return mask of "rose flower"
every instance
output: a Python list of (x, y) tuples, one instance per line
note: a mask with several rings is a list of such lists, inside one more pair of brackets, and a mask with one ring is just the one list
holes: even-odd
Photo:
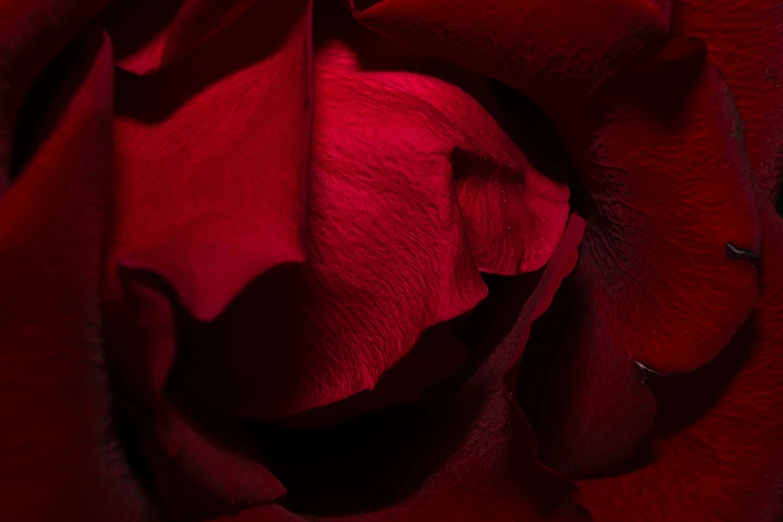
[(182, 522), (479, 522), (608, 521), (779, 522), (783, 511), (783, 222), (775, 209), (783, 167), (783, 3), (776, 0), (524, 0), (287, 0), (0, 0), (0, 492), (0, 519), (13, 521)]

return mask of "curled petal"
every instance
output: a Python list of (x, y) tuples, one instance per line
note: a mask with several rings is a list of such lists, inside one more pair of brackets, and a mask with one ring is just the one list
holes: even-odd
[(0, 195), (6, 189), (15, 173), (9, 168), (12, 160), (12, 142), (5, 140), (12, 135), (12, 129), (17, 122), (22, 102), (32, 84), (52, 60), (88, 21), (107, 4), (109, 0), (44, 0), (32, 2), (21, 2), (10, 0), (3, 0), (0, 4), (0, 133), (3, 137), (0, 141)]
[[(646, 385), (643, 371), (633, 361), (625, 345), (619, 344), (606, 327), (591, 330), (606, 321), (606, 301), (599, 281), (577, 273), (563, 283), (552, 307), (534, 327), (521, 367), (518, 400), (539, 437), (542, 462), (574, 478), (616, 470), (636, 456), (654, 424), (656, 408), (654, 399)], [(579, 263), (589, 263), (589, 252), (585, 252)]]
[(146, 458), (152, 474), (156, 494), (164, 501), (167, 512), (178, 519), (195, 520), (210, 520), (214, 517), (236, 512), (258, 505), (268, 505), (285, 495), (285, 488), (261, 462), (260, 457), (251, 451), (243, 451), (227, 444), (227, 440), (235, 443), (245, 437), (243, 446), (252, 447), (240, 424), (230, 419), (215, 417), (206, 419), (209, 427), (194, 421), (177, 408), (161, 400), (153, 418), (142, 420), (141, 438)]
[[(287, 503), (291, 509), (310, 514), (313, 519), (333, 522), (490, 520), (497, 521), (589, 521), (587, 513), (573, 501), (574, 486), (564, 477), (541, 466), (536, 457), (536, 442), (524, 417), (511, 399), (504, 378), (521, 354), (532, 321), (543, 312), (562, 279), (574, 267), (577, 247), (585, 225), (579, 217), (573, 217), (551, 261), (543, 271), (534, 274), (536, 282), (529, 290), (526, 301), (511, 330), (502, 342), (468, 379), (445, 395), (414, 407), (378, 412), (373, 416), (356, 420), (353, 426), (322, 432), (280, 431), (262, 428), (259, 433), (272, 467), (279, 470), (283, 481), (291, 484)], [(344, 514), (346, 500), (350, 509), (358, 514)]]
[[(154, 75), (138, 76), (126, 72), (118, 77), (118, 101), (117, 138), (119, 178), (117, 186), (117, 222), (110, 270), (115, 271), (118, 263), (152, 271), (168, 279), (188, 310), (200, 319), (213, 319), (250, 280), (274, 265), (304, 260), (301, 226), (303, 220), (310, 123), (309, 2), (299, 1), (281, 4), (263, 2), (247, 11), (231, 31), (223, 32), (175, 64)], [(242, 45), (246, 38), (266, 24), (274, 27), (252, 46)], [(110, 279), (109, 302), (116, 303), (120, 297), (115, 276)], [(237, 53), (226, 58), (225, 48), (237, 49)]]
[(695, 373), (658, 379), (662, 431), (655, 460), (647, 466), (628, 474), (580, 483), (581, 496), (596, 518), (603, 521), (624, 521), (636, 518), (640, 512), (651, 522), (670, 520), (674, 514), (678, 520), (722, 521), (749, 520), (761, 522), (776, 522), (781, 515), (780, 492), (783, 485), (783, 456), (780, 443), (783, 438), (783, 351), (783, 275), (779, 268), (783, 262), (783, 223), (770, 204), (765, 204), (763, 220), (763, 250), (760, 273), (760, 295), (749, 321), (719, 358)]
[[(532, 168), (519, 148), (481, 104), (459, 86), (429, 74), (397, 71), (397, 66), (405, 62), (385, 40), (362, 29), (362, 39), (342, 41), (330, 35), (333, 25), (324, 25), (316, 58), (316, 98), (312, 166), (308, 196), (306, 258), (303, 266), (289, 265), (258, 279), (213, 325), (207, 325), (186, 372), (191, 390), (221, 409), (255, 419), (281, 418), (329, 404), (378, 387), (385, 373), (407, 356), (427, 328), (465, 313), (486, 296), (486, 288), (477, 270), (514, 274), (539, 268), (551, 255), (568, 218), (567, 187)], [(441, 350), (444, 359), (433, 373), (441, 374), (459, 354)], [(517, 235), (505, 233), (510, 226)]]
[(530, 354), (523, 367), (520, 400), (542, 440), (543, 461), (577, 478), (616, 470), (640, 458), (655, 421), (656, 405), (645, 383), (646, 372), (675, 373), (696, 369), (713, 359), (745, 321), (758, 292), (753, 258), (760, 248), (755, 198), (742, 144), (741, 125), (725, 84), (714, 67), (704, 63), (703, 44), (695, 39), (674, 40), (625, 76), (616, 78), (594, 97), (588, 116), (565, 136), (578, 162), (589, 225), (580, 252), (580, 261), (559, 302), (532, 337)]
[(724, 81), (712, 65), (703, 63), (703, 49), (697, 40), (675, 40), (654, 57), (595, 96), (582, 130), (575, 130), (566, 140), (577, 161), (586, 195), (588, 230), (581, 249), (586, 253), (576, 271), (591, 279), (607, 298), (591, 329), (599, 333), (585, 337), (585, 344), (608, 338), (627, 349), (635, 360), (663, 374), (693, 370), (715, 357), (747, 317), (758, 292), (754, 265), (726, 252), (730, 245), (753, 253), (759, 250), (758, 219), (752, 181), (742, 143), (741, 123)]

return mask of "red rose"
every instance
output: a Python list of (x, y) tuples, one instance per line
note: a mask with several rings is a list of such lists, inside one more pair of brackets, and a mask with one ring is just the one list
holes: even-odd
[(0, 519), (18, 521), (337, 521), (727, 521), (779, 522), (783, 509), (783, 224), (774, 208), (783, 168), (783, 4), (774, 0), (587, 0), (577, 5), (567, 1), (323, 0), (0, 0)]

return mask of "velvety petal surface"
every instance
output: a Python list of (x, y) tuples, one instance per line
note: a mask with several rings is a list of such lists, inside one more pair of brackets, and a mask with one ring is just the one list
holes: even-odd
[[(470, 311), (487, 293), (478, 271), (512, 274), (538, 269), (548, 260), (563, 231), (568, 213), (568, 186), (539, 172), (483, 105), (468, 93), (475, 88), (480, 98), (491, 94), (480, 78), (464, 74), (442, 79), (455, 71), (440, 63), (417, 64), (393, 43), (329, 12), (318, 12), (315, 107), (312, 162), (307, 199), (305, 264), (284, 266), (259, 278), (212, 324), (205, 325), (185, 371), (190, 390), (222, 410), (256, 419), (280, 418), (326, 405), (375, 388), (384, 374), (410, 352), (427, 328)], [(444, 361), (430, 363), (436, 374), (455, 356), (443, 351)]]
[(780, 270), (783, 259), (783, 221), (767, 203), (763, 218), (763, 250), (760, 267), (760, 296), (747, 323), (718, 359), (696, 372), (680, 376), (659, 378), (654, 388), (660, 404), (661, 432), (654, 462), (629, 474), (580, 483), (581, 496), (598, 521), (623, 521), (635, 519), (642, 513), (645, 519), (653, 522), (674, 520), (776, 522), (781, 514), (781, 488), (783, 484), (783, 455), (780, 442), (783, 438), (783, 351), (783, 275)]
[[(140, 76), (130, 73), (118, 74), (118, 117), (116, 122), (119, 175), (113, 262), (150, 270), (168, 279), (187, 308), (200, 319), (213, 319), (251, 279), (274, 265), (303, 260), (301, 225), (303, 221), (310, 127), (310, 8), (307, 0), (281, 4), (261, 3), (246, 12), (230, 31), (224, 31), (175, 64), (155, 74)], [(252, 47), (245, 44), (249, 36), (259, 34), (259, 27), (269, 27)], [(109, 288), (111, 301), (116, 301), (116, 288)]]
[(17, 181), (0, 199), (0, 292), (4, 305), (0, 320), (0, 451), (3, 472), (0, 476), (0, 503), (3, 518), (22, 522), (41, 520), (115, 520), (119, 522), (153, 521), (157, 519), (130, 473), (114, 430), (112, 400), (104, 365), (100, 290), (107, 230), (112, 164), (113, 65), (111, 47), (105, 35), (97, 33), (74, 43), (66, 73), (44, 117), (52, 125)]
[(675, 4), (672, 29), (674, 33), (700, 37), (706, 41), (710, 58), (718, 67), (723, 75), (744, 121), (748, 158), (754, 175), (771, 199), (777, 197), (783, 177), (783, 68), (783, 35), (780, 30), (783, 20), (783, 4), (776, 0), (758, 0), (742, 2), (727, 0), (678, 0)]

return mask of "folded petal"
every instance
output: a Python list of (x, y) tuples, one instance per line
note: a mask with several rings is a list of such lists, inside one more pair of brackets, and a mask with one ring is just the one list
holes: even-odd
[(0, 5), (0, 134), (3, 138), (0, 142), (0, 195), (4, 191), (16, 174), (11, 167), (13, 151), (11, 142), (6, 140), (12, 133), (14, 125), (22, 122), (17, 122), (22, 102), (32, 84), (52, 60), (87, 22), (93, 16), (110, 0), (43, 0), (31, 1), (1, 0)]
[[(141, 76), (125, 73), (118, 75), (118, 117), (116, 121), (119, 177), (116, 194), (117, 220), (111, 269), (122, 263), (134, 268), (150, 270), (168, 279), (190, 312), (202, 319), (213, 319), (248, 282), (274, 265), (304, 260), (301, 227), (303, 221), (310, 124), (310, 6), (307, 0), (284, 3), (262, 2), (247, 11), (229, 31), (224, 31), (176, 63), (156, 74)], [(120, 298), (115, 276), (110, 279), (109, 300), (113, 304)], [(251, 47), (245, 44), (252, 35), (260, 35)]]
[(567, 124), (571, 108), (587, 93), (594, 89), (631, 59), (646, 45), (668, 32), (671, 6), (671, 0), (593, 0), (575, 5), (566, 0), (512, 0), (488, 4), (471, 0), (382, 0), (377, 2), (351, 1), (357, 20), (382, 33), (406, 41), (417, 42), (419, 46), (473, 70), (500, 80), (520, 90), (560, 124)]
[(564, 288), (561, 299), (534, 333), (522, 373), (520, 401), (542, 441), (543, 462), (576, 478), (615, 471), (643, 457), (644, 445), (655, 421), (656, 405), (645, 383), (645, 372), (674, 373), (701, 367), (717, 355), (747, 317), (758, 291), (752, 260), (759, 247), (756, 204), (742, 145), (740, 123), (725, 85), (712, 65), (705, 65), (699, 41), (676, 39), (649, 61), (616, 78), (594, 97), (590, 110), (596, 113), (584, 119), (583, 140), (569, 133), (565, 137), (576, 159), (585, 193), (588, 227), (575, 272)]
[(503, 341), (464, 383), (444, 396), (414, 407), (379, 412), (334, 430), (309, 432), (263, 428), (259, 430), (262, 447), (289, 490), (286, 506), (315, 520), (347, 522), (487, 520), (497, 521), (538, 520), (589, 520), (587, 513), (573, 502), (573, 490), (568, 480), (540, 465), (535, 455), (535, 440), (524, 418), (511, 398), (503, 378), (521, 354), (531, 322), (542, 313), (563, 278), (573, 267), (584, 223), (576, 216), (571, 222), (558, 249), (545, 269), (534, 275), (538, 280), (511, 330)]
[[(192, 520), (231, 514), (247, 506), (271, 503), (286, 491), (243, 441), (244, 427), (218, 414), (208, 423), (193, 415), (204, 408), (182, 399), (178, 381), (172, 377), (177, 361), (187, 354), (188, 343), (180, 339), (184, 318), (213, 319), (256, 276), (281, 263), (300, 263), (304, 258), (302, 235), (311, 115), (310, 3), (304, 1), (279, 4), (263, 2), (248, 9), (231, 27), (194, 46), (186, 55), (145, 76), (119, 71), (116, 132), (119, 178), (116, 188), (116, 220), (106, 288), (112, 338), (110, 362), (117, 389), (127, 403), (131, 437), (139, 443), (155, 489), (169, 515)], [(170, 41), (179, 29), (172, 27), (165, 37)], [(260, 35), (251, 46), (245, 45), (251, 35)], [(272, 28), (259, 34), (259, 26)]]
[(607, 296), (602, 310), (596, 310), (583, 342), (589, 344), (605, 339), (626, 348), (635, 360), (662, 374), (690, 371), (715, 357), (746, 318), (757, 296), (756, 274), (752, 261), (759, 248), (758, 216), (752, 181), (743, 148), (741, 122), (728, 90), (715, 67), (703, 62), (703, 47), (695, 40), (674, 40), (649, 61), (638, 65), (594, 97), (581, 130), (576, 127), (564, 139), (575, 158), (586, 195), (585, 209), (588, 227), (577, 272), (592, 280), (593, 288)]
[(246, 427), (236, 420), (209, 410), (183, 396), (181, 387), (172, 375), (178, 354), (178, 329), (183, 313), (178, 310), (176, 298), (160, 279), (152, 274), (125, 268), (121, 273), (125, 298), (118, 313), (122, 319), (113, 321), (114, 335), (107, 356), (114, 386), (121, 398), (128, 442), (138, 449), (144, 471), (136, 470), (139, 475), (148, 477), (167, 514), (178, 520), (199, 521), (234, 513), (250, 506), (271, 504), (285, 493), (285, 489), (264, 466), (260, 455), (253, 451)]
[(675, 34), (700, 37), (707, 42), (710, 59), (717, 65), (732, 93), (738, 109), (744, 121), (749, 163), (756, 178), (772, 200), (777, 197), (783, 177), (783, 86), (783, 34), (779, 31), (783, 20), (783, 4), (776, 0), (755, 0), (751, 2), (736, 2), (729, 0), (678, 0), (675, 4), (672, 29)]
[(140, 424), (140, 439), (154, 483), (156, 495), (163, 500), (167, 513), (178, 520), (200, 521), (235, 513), (253, 506), (270, 504), (285, 494), (285, 488), (263, 464), (259, 455), (252, 451), (248, 433), (238, 421), (218, 416), (207, 416), (199, 422), (184, 410), (161, 398), (152, 417), (143, 419)]
[(151, 73), (169, 65), (185, 55), (234, 22), (247, 10), (255, 4), (257, 0), (169, 0), (163, 1), (150, 0), (146, 1), (117, 1), (101, 16), (101, 22), (111, 34), (115, 45), (119, 65), (124, 69), (139, 74)]
[[(192, 392), (225, 411), (259, 420), (285, 417), (332, 403), (379, 386), (383, 375), (406, 356), (427, 328), (465, 313), (487, 295), (478, 270), (514, 274), (539, 268), (551, 255), (568, 218), (567, 186), (539, 173), (481, 103), (456, 84), (422, 72), (405, 72), (398, 68), (418, 66), (383, 39), (350, 21), (328, 22), (318, 17), (321, 24), (316, 62), (316, 98), (312, 164), (308, 199), (306, 263), (302, 267), (286, 266), (259, 279), (212, 324), (206, 326), (185, 373)], [(435, 74), (454, 71), (436, 62)], [(452, 366), (450, 355), (444, 351), (443, 367)]]
[(77, 43), (64, 81), (59, 86), (46, 118), (55, 123), (25, 167), (19, 180), (0, 200), (0, 294), (3, 300), (0, 316), (0, 454), (2, 460), (0, 518), (21, 521), (46, 520), (113, 520), (120, 521), (157, 520), (148, 500), (132, 477), (114, 431), (111, 393), (104, 366), (100, 286), (103, 272), (112, 170), (113, 58), (106, 35), (95, 34)]
[(781, 515), (780, 492), (783, 485), (783, 453), (780, 442), (783, 438), (783, 310), (783, 273), (779, 270), (783, 259), (783, 222), (766, 203), (763, 228), (763, 249), (760, 272), (760, 297), (748, 322), (721, 356), (707, 366), (691, 374), (659, 378), (658, 395), (662, 424), (656, 460), (649, 465), (629, 474), (581, 483), (581, 496), (598, 521), (625, 521), (637, 518), (641, 512), (648, 521), (679, 520), (720, 521), (751, 520), (761, 522), (776, 522)]
[[(531, 423), (540, 442), (540, 456), (545, 464), (574, 478), (617, 470), (637, 455), (654, 423), (656, 408), (654, 399), (646, 385), (644, 373), (633, 361), (626, 346), (613, 337), (606, 327), (607, 301), (601, 282), (578, 272), (564, 282), (552, 306), (534, 327), (522, 362), (517, 400)], [(583, 253), (578, 262), (583, 265), (589, 262), (590, 251)]]

